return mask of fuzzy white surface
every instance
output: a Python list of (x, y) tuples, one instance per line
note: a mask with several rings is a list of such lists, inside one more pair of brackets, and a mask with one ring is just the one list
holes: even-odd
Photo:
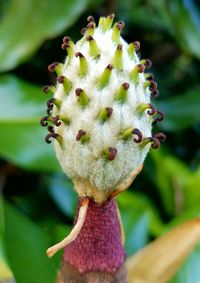
[[(63, 68), (63, 75), (69, 78), (72, 82), (73, 87), (69, 95), (64, 94), (63, 85), (57, 85), (57, 90), (54, 97), (62, 100), (62, 106), (59, 113), (65, 113), (71, 120), (70, 126), (62, 124), (59, 128), (55, 127), (55, 131), (63, 137), (63, 149), (55, 140), (55, 148), (57, 156), (62, 168), (66, 174), (72, 178), (82, 178), (87, 180), (94, 186), (101, 190), (108, 191), (112, 191), (118, 183), (128, 176), (130, 172), (143, 162), (150, 147), (150, 144), (141, 149), (140, 145), (133, 141), (133, 137), (127, 141), (123, 141), (119, 136), (125, 129), (130, 127), (139, 129), (142, 133), (143, 137), (147, 137), (151, 136), (151, 124), (152, 120), (146, 112), (139, 116), (136, 110), (137, 106), (142, 103), (150, 103), (150, 93), (148, 89), (145, 91), (143, 87), (145, 80), (143, 73), (139, 75), (139, 84), (137, 85), (129, 79), (129, 74), (135, 65), (139, 63), (139, 58), (135, 55), (136, 60), (130, 59), (127, 52), (128, 44), (120, 37), (120, 42), (123, 47), (123, 70), (119, 71), (113, 68), (109, 84), (101, 90), (98, 85), (98, 81), (106, 66), (111, 63), (113, 57), (117, 46), (111, 39), (112, 33), (112, 29), (104, 33), (97, 27), (93, 36), (100, 50), (100, 60), (94, 60), (89, 53), (89, 45), (88, 41), (80, 40), (75, 46), (75, 52), (80, 51), (85, 57), (89, 65), (89, 70), (87, 75), (81, 79), (78, 75), (79, 67), (79, 58), (74, 56), (69, 65), (67, 58)], [(122, 104), (115, 101), (114, 97), (121, 84), (127, 81), (130, 85), (128, 92), (128, 97), (126, 102)], [(79, 106), (75, 92), (75, 88), (81, 88), (86, 92), (90, 99), (90, 103), (84, 109)], [(97, 116), (100, 110), (106, 107), (113, 107), (113, 115), (104, 123), (99, 122)], [(117, 153), (113, 161), (107, 161), (102, 155), (102, 151), (109, 147), (113, 147), (117, 149)], [(90, 138), (89, 142), (82, 144), (75, 139), (79, 130), (84, 130), (89, 134)]]

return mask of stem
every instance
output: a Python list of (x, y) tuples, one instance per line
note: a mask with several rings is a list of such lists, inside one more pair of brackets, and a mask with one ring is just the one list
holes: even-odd
[[(124, 249), (122, 244), (120, 222), (116, 203), (114, 199), (108, 200), (102, 204), (97, 204), (91, 199), (89, 199), (87, 214), (82, 228), (76, 239), (65, 247), (61, 271), (61, 282), (64, 283), (70, 282), (71, 283), (93, 283), (91, 282), (100, 283), (115, 283), (127, 283), (127, 274), (124, 266), (125, 254)], [(75, 226), (79, 214), (79, 210), (85, 198), (79, 198), (78, 206), (75, 221)]]

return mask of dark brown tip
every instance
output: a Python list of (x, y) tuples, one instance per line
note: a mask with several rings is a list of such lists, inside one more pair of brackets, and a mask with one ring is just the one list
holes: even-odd
[(44, 127), (48, 126), (48, 121), (47, 123), (49, 116), (47, 116), (43, 117), (40, 121), (40, 125)]
[(45, 138), (46, 143), (50, 144), (52, 142), (51, 139), (52, 138), (53, 138), (57, 139), (59, 136), (59, 134), (55, 133), (49, 133)]
[(87, 29), (94, 29), (95, 27), (95, 26), (94, 22), (90, 22), (89, 24), (88, 22)]
[(92, 17), (91, 15), (87, 17), (87, 22), (94, 22), (95, 21), (93, 15)]
[(161, 142), (162, 142), (166, 140), (166, 135), (163, 133), (157, 133), (152, 136), (155, 138), (156, 138)]
[(113, 161), (117, 153), (117, 149), (112, 147), (109, 147), (108, 151), (109, 150), (108, 160), (112, 161), (112, 159)]
[(111, 116), (113, 112), (113, 108), (109, 107), (106, 107), (107, 115), (108, 118), (111, 117)]
[(141, 142), (143, 137), (142, 138), (142, 134), (140, 130), (136, 128), (134, 129), (133, 129), (132, 133), (138, 137), (133, 139), (135, 143), (140, 143)]
[(79, 131), (76, 137), (76, 141), (79, 141), (80, 140), (82, 136), (86, 134), (86, 132), (82, 130), (79, 130)]
[(149, 104), (149, 108), (150, 108), (147, 112), (147, 114), (151, 116), (152, 115), (154, 115), (157, 111), (156, 107), (152, 104), (150, 102)]
[(154, 75), (151, 73), (147, 73), (146, 76), (147, 74), (146, 79), (147, 80), (151, 81), (154, 80)]
[(118, 20), (118, 25), (119, 23), (122, 27), (123, 29), (125, 25), (124, 21), (120, 20), (119, 22)]
[(151, 97), (152, 99), (156, 99), (160, 94), (158, 90), (155, 90), (151, 92)]
[(54, 133), (54, 129), (53, 126), (48, 126), (47, 128), (49, 133)]
[(80, 32), (82, 36), (83, 35), (86, 33), (87, 29), (85, 26), (84, 28), (82, 28)]
[(64, 82), (65, 76), (58, 76), (57, 79), (58, 83), (63, 84)]
[(62, 124), (60, 120), (60, 116), (59, 115), (55, 115), (57, 116), (53, 117), (53, 121), (55, 125), (56, 126), (60, 126)]
[(150, 91), (154, 91), (157, 90), (157, 83), (155, 81), (151, 80), (149, 88)]
[(65, 50), (70, 47), (69, 43), (66, 42), (62, 43), (61, 48), (61, 49)]
[(112, 64), (108, 64), (110, 65), (107, 65), (106, 69), (112, 70), (113, 69), (113, 65)]
[(71, 39), (69, 36), (65, 36), (63, 39), (63, 43), (67, 43), (72, 40)]
[(130, 85), (128, 84), (130, 83), (126, 82), (122, 84), (122, 87), (125, 89), (123, 90), (128, 90)]
[(75, 91), (76, 96), (80, 96), (83, 91), (83, 89), (79, 88), (78, 87)]
[(52, 98), (47, 101), (47, 105), (48, 109), (52, 109), (54, 105), (55, 99), (56, 98)]
[(89, 34), (86, 38), (87, 42), (88, 41), (94, 40), (92, 36), (90, 35)]
[(59, 65), (59, 62), (54, 62), (48, 66), (48, 71), (50, 72), (54, 72), (56, 67)]
[(117, 22), (116, 25), (117, 28), (120, 32), (122, 30), (124, 26), (123, 25), (121, 22)]
[(150, 59), (146, 59), (145, 62), (145, 64), (144, 64), (146, 68), (150, 68), (152, 65), (152, 61)]
[(159, 139), (155, 138), (157, 137), (153, 137), (149, 139), (152, 141), (151, 148), (156, 149), (160, 147), (160, 143)]
[(117, 50), (122, 50), (123, 47), (122, 44), (120, 44), (117, 46)]
[(48, 116), (51, 116), (52, 114), (52, 108), (48, 108), (46, 112)]
[(156, 122), (160, 122), (164, 119), (165, 115), (164, 112), (157, 110), (156, 109), (156, 114), (158, 114), (158, 115), (154, 120), (152, 124), (154, 126), (158, 123)]
[(114, 13), (111, 14), (107, 16), (111, 19), (114, 19), (115, 15)]
[(50, 86), (46, 85), (42, 87), (42, 90), (44, 93), (48, 93), (50, 89)]
[(77, 57), (84, 57), (84, 55), (80, 52), (76, 52), (75, 55)]
[(138, 71), (139, 73), (143, 73), (145, 69), (145, 66), (143, 64), (139, 64), (137, 65), (138, 67)]
[(134, 43), (133, 41), (134, 48), (135, 46), (135, 51), (139, 51), (140, 47), (140, 42), (139, 41), (135, 41)]

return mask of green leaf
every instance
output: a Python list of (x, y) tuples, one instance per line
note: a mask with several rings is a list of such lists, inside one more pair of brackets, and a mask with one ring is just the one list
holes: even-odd
[(152, 204), (145, 196), (141, 194), (128, 192), (125, 192), (118, 197), (118, 201), (120, 212), (122, 216), (122, 220), (124, 227), (126, 240), (125, 241), (125, 246), (128, 256), (144, 246), (148, 242), (150, 234), (159, 235), (162, 231), (162, 225), (159, 217), (155, 209)]
[(35, 52), (44, 41), (59, 34), (65, 30), (65, 29), (74, 24), (78, 17), (86, 8), (90, 1), (88, 0), (73, 0), (75, 1), (67, 0), (25, 0), (10, 0), (8, 5), (7, 4), (0, 22), (0, 39), (1, 37), (0, 46), (0, 71), (4, 71), (15, 68), (19, 64), (23, 62)]
[(199, 87), (192, 88), (182, 95), (182, 94), (179, 95), (169, 99), (156, 102), (157, 107), (166, 113), (166, 119), (164, 119), (160, 125), (163, 129), (171, 131), (180, 131), (183, 129), (198, 123), (200, 122), (199, 107), (199, 101), (200, 87), (198, 86)]
[(178, 0), (176, 1), (169, 1), (168, 7), (169, 15), (170, 16), (173, 28), (173, 34), (178, 40), (178, 41), (182, 47), (186, 52), (194, 54), (196, 57), (200, 58), (200, 50), (199, 46), (200, 38), (200, 17), (199, 19), (200, 14), (198, 8), (198, 7), (193, 0)]
[(200, 244), (198, 245), (197, 245), (195, 249), (189, 256), (183, 264), (177, 273), (172, 280), (169, 281), (169, 283), (199, 283), (200, 281), (200, 268), (199, 270), (200, 262)]
[(67, 217), (71, 217), (73, 218), (75, 213), (75, 209), (77, 205), (77, 193), (74, 191), (72, 181), (63, 174), (55, 174), (49, 177), (48, 178), (49, 188), (49, 192), (54, 201), (60, 209)]
[(5, 243), (3, 237), (4, 225), (3, 210), (3, 206), (2, 197), (0, 197), (0, 282), (4, 282), (11, 281), (13, 278), (13, 274), (8, 263), (8, 261), (6, 257), (5, 250)]
[(4, 236), (6, 248), (6, 252), (13, 272), (16, 279), (17, 283), (39, 283), (44, 282), (53, 283), (55, 282), (56, 270), (52, 261), (48, 259), (45, 252), (48, 247), (49, 243), (49, 238), (46, 233), (33, 223), (29, 220), (16, 209), (9, 204), (4, 201), (4, 217), (5, 223)]
[(2, 76), (0, 79), (0, 130), (1, 134), (0, 145), (0, 154), (11, 162), (27, 169), (31, 169), (45, 171), (53, 171), (58, 170), (59, 167), (53, 151), (52, 145), (48, 145), (43, 141), (47, 131), (38, 124), (41, 118), (45, 113), (45, 108), (47, 97), (42, 94), (41, 90), (37, 87), (27, 83), (12, 76)]
[[(182, 161), (166, 153), (164, 155), (161, 150), (151, 153), (154, 160), (156, 164), (156, 183), (163, 202), (164, 207), (167, 213), (171, 215), (178, 215), (183, 212), (190, 211), (191, 209), (199, 211), (200, 195), (200, 191), (197, 189), (200, 185), (200, 167), (195, 171), (190, 170)], [(159, 165), (162, 164), (162, 166)], [(195, 216), (195, 214), (192, 215)]]

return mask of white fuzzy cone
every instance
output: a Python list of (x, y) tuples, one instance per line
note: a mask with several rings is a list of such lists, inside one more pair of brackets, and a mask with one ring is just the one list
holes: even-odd
[(159, 134), (152, 136), (152, 123), (161, 120), (163, 115), (150, 102), (150, 97), (155, 98), (158, 94), (155, 83), (150, 74), (144, 74), (144, 70), (152, 65), (150, 60), (140, 60), (136, 52), (139, 48), (139, 43), (135, 42), (128, 45), (119, 34), (124, 25), (122, 21), (111, 26), (114, 15), (110, 15), (106, 18), (101, 18), (97, 28), (92, 17), (88, 17), (89, 25), (84, 31), (83, 38), (74, 45), (69, 37), (64, 37), (62, 48), (67, 50), (68, 55), (64, 64), (53, 63), (49, 67), (49, 71), (55, 71), (58, 75), (58, 83), (56, 88), (52, 88), (55, 97), (48, 102), (48, 116), (44, 117), (41, 123), (46, 126), (48, 121), (55, 124), (54, 129), (49, 127), (50, 134), (46, 138), (47, 143), (52, 136), (58, 140), (54, 143), (57, 157), (63, 170), (75, 182), (75, 188), (81, 196), (90, 196), (100, 202), (105, 200), (108, 196), (119, 184), (123, 182), (138, 165), (142, 164), (151, 146), (157, 148), (164, 135)]

